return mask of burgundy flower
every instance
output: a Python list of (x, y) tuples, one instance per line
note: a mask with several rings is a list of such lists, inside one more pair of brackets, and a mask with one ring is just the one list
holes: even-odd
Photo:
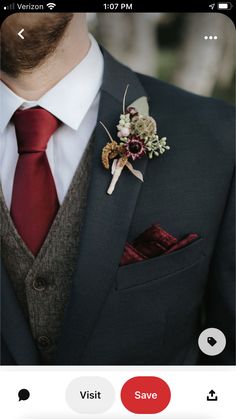
[(143, 140), (136, 136), (133, 136), (128, 139), (128, 140), (124, 145), (125, 151), (125, 155), (132, 158), (132, 160), (135, 160), (140, 158), (144, 156), (146, 151), (146, 149)]

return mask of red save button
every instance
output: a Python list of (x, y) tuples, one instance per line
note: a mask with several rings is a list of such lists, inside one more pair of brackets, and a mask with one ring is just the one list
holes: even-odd
[(155, 414), (160, 412), (164, 410), (168, 405), (170, 401), (171, 395), (170, 389), (166, 382), (158, 377), (148, 376), (141, 376), (132, 378), (125, 383), (121, 391), (121, 398), (122, 402), (126, 409), (133, 413), (138, 414)]

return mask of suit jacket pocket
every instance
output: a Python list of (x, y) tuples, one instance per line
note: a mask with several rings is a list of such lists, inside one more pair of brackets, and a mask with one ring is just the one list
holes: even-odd
[(203, 239), (200, 238), (187, 246), (173, 253), (156, 257), (155, 258), (120, 267), (117, 272), (116, 283), (116, 289), (120, 290), (142, 285), (154, 280), (157, 280), (166, 276), (172, 275), (178, 272), (186, 269), (197, 263), (204, 254), (203, 251)]

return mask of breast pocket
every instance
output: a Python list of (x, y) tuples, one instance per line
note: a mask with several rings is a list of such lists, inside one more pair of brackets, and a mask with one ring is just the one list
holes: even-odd
[(158, 281), (163, 278), (180, 272), (190, 268), (196, 264), (199, 263), (204, 255), (203, 246), (204, 239), (200, 238), (182, 249), (170, 254), (160, 256), (144, 261), (120, 267), (117, 272), (116, 283), (116, 290), (122, 290), (150, 283), (152, 281)]

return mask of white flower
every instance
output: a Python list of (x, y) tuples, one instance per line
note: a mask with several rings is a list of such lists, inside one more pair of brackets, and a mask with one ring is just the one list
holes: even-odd
[(130, 133), (130, 132), (129, 128), (125, 127), (121, 129), (120, 132), (122, 137), (127, 137)]

